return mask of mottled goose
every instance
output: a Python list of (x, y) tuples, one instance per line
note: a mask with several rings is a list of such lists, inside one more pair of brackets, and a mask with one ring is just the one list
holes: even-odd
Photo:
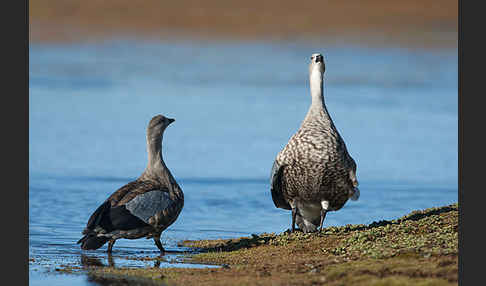
[(139, 178), (125, 185), (112, 194), (91, 216), (83, 232), (84, 236), (76, 243), (81, 243), (81, 249), (97, 249), (109, 241), (107, 252), (111, 253), (115, 241), (120, 238), (130, 239), (147, 238), (153, 238), (156, 245), (163, 254), (164, 250), (160, 240), (161, 233), (176, 220), (184, 205), (184, 194), (162, 159), (162, 140), (164, 129), (175, 120), (158, 115), (151, 119), (147, 129), (147, 140), (148, 164), (145, 170)]
[(356, 164), (352, 157), (348, 154), (345, 143), (339, 134), (326, 108), (323, 95), (323, 76), (325, 68), (322, 54), (312, 54), (309, 68), (310, 76), (310, 87), (312, 102), (306, 116), (299, 129), (291, 138), (285, 147), (278, 154), (272, 168), (271, 175), (271, 191), (273, 202), (277, 208), (292, 210), (292, 232), (295, 231), (295, 223), (304, 233), (316, 231), (319, 225), (321, 230), (327, 212), (340, 210), (348, 199), (357, 200), (359, 196), (358, 182), (356, 176)]

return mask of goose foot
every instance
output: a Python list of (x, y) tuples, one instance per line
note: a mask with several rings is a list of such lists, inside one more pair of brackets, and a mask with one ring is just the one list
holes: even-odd
[(110, 253), (112, 252), (108, 252), (108, 265), (111, 267), (115, 267), (115, 265), (112, 254)]

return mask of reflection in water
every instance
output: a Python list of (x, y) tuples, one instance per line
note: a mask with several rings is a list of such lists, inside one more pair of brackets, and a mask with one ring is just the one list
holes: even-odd
[(87, 281), (92, 285), (115, 286), (134, 286), (157, 285), (168, 285), (159, 281), (160, 282), (155, 282), (150, 279), (144, 278), (137, 278), (129, 277), (117, 278), (113, 276), (95, 276), (89, 273), (88, 273), (87, 277)]
[(95, 256), (91, 256), (83, 254), (81, 254), (81, 265), (85, 267), (115, 267), (115, 265), (113, 257), (111, 254), (108, 254), (108, 265), (105, 265), (99, 258)]
[(112, 256), (110, 252), (108, 255), (108, 262), (110, 267), (115, 267), (115, 264)]
[[(99, 267), (111, 267), (116, 268), (115, 263), (112, 254), (108, 253), (107, 256), (108, 264), (103, 263), (101, 258), (96, 256), (81, 254), (81, 264), (87, 271), (87, 281), (96, 285), (102, 285), (106, 286), (111, 285), (165, 285), (141, 278), (127, 277), (122, 277), (122, 278), (106, 274), (102, 275), (98, 274), (94, 276), (93, 270)], [(162, 255), (154, 260), (153, 268), (160, 268), (161, 262), (168, 262)]]
[[(111, 267), (115, 268), (116, 266), (115, 260), (112, 254), (107, 253), (107, 258), (108, 262), (107, 264), (102, 262), (103, 259), (100, 257), (92, 255), (87, 255), (82, 253), (80, 257), (80, 264), (83, 268), (106, 267)], [(150, 258), (142, 257), (138, 259), (134, 257), (126, 257), (125, 259), (136, 261), (138, 260), (143, 261), (147, 261), (154, 260), (153, 268), (160, 268), (162, 261), (166, 264), (171, 264), (178, 263), (176, 259), (168, 259), (161, 255)], [(121, 267), (127, 267), (126, 263), (122, 263)], [(120, 260), (124, 259), (123, 257), (119, 257)]]

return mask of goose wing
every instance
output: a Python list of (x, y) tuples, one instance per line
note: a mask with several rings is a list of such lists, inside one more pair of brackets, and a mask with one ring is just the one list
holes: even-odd
[(271, 174), (270, 178), (271, 178), (270, 184), (271, 188), (272, 199), (276, 207), (279, 208), (290, 210), (291, 208), (289, 204), (285, 199), (283, 193), (283, 186), (282, 182), (283, 176), (283, 172), (285, 165), (279, 164), (277, 160), (275, 160), (271, 170)]
[(122, 187), (115, 192), (100, 206), (99, 206), (91, 216), (83, 233), (87, 234), (99, 228), (106, 232), (110, 232), (114, 230), (130, 230), (148, 226), (149, 224), (149, 219), (159, 211), (166, 209), (170, 205), (171, 201), (167, 190), (156, 184), (150, 182), (140, 181), (134, 181)]

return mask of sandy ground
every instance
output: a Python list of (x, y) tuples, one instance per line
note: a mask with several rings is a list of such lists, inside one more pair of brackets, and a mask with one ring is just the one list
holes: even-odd
[(52, 0), (48, 1), (30, 0), (30, 43), (47, 42), (98, 41), (120, 36), (135, 36), (152, 39), (161, 40), (171, 37), (186, 37), (208, 39), (263, 40), (298, 40), (303, 39), (332, 42), (352, 42), (367, 45), (393, 44), (414, 47), (456, 47), (458, 26), (458, 2), (450, 0), (416, 0), (400, 1), (378, 0), (359, 1), (355, 0), (343, 1), (305, 1), (277, 0), (257, 1), (253, 0), (239, 1), (215, 0), (200, 1), (190, 0), (166, 1), (153, 0), (145, 1), (111, 0), (106, 1), (98, 0), (83, 1), (77, 0)]

